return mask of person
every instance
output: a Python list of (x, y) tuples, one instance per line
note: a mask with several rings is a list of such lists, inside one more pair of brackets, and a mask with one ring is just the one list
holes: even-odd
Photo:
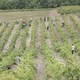
[(22, 19), (19, 20), (22, 21)]
[(32, 22), (33, 18), (30, 18), (32, 24)]
[(6, 67), (8, 71), (9, 70), (11, 69), (11, 65), (7, 65)]
[(41, 20), (42, 20), (41, 16), (40, 19)]
[(56, 26), (54, 22), (53, 24), (54, 28)]
[(49, 30), (49, 26), (47, 26), (47, 30)]
[(63, 21), (62, 23), (62, 27), (66, 26), (65, 25)]
[(5, 21), (1, 23), (4, 25), (5, 23)]
[(19, 19), (17, 19), (16, 22), (16, 24), (19, 24)]
[(44, 21), (46, 21), (46, 17), (44, 17)]
[(72, 43), (72, 53), (73, 55), (75, 51), (75, 47)]
[(34, 18), (30, 18), (29, 25), (30, 27), (33, 19)]
[(18, 65), (20, 62), (20, 57), (17, 56), (15, 59), (15, 63)]
[(23, 20), (22, 27), (23, 29), (26, 25), (26, 20)]
[(47, 17), (47, 21), (49, 21), (49, 17)]
[(29, 23), (30, 28), (31, 27), (31, 23)]

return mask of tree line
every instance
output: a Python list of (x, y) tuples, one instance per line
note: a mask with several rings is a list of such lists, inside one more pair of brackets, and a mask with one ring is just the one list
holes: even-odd
[(63, 6), (76, 5), (80, 5), (80, 0), (0, 0), (0, 9), (4, 10), (9, 9), (27, 9), (40, 8), (53, 8)]

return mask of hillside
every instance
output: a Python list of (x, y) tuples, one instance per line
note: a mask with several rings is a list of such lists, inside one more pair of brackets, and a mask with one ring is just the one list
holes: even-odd
[[(40, 11), (14, 12), (10, 12), (4, 13), (6, 12), (1, 13), (1, 23), (4, 21), (6, 22), (2, 24), (1, 24), (0, 29), (0, 80), (80, 80), (80, 14), (70, 14), (60, 15), (56, 9), (53, 10), (41, 11)], [(73, 55), (71, 50), (72, 48), (72, 44), (74, 44), (76, 49), (75, 50), (74, 54)], [(24, 18), (27, 22), (27, 24), (24, 28), (22, 27)], [(16, 21), (19, 17), (19, 24), (16, 23)], [(31, 19), (30, 19), (32, 16), (32, 22)], [(63, 22), (64, 24), (64, 25), (62, 24)]]

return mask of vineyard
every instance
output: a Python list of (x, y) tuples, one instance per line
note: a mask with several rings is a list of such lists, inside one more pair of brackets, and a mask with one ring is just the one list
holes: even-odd
[[(45, 15), (44, 17), (34, 17), (31, 23), (31, 27), (29, 23), (30, 22), (30, 18), (26, 18), (27, 23), (26, 27), (22, 28), (22, 22), (23, 21), (19, 20), (19, 24), (16, 24), (16, 20), (8, 25), (6, 23), (0, 25), (0, 80), (80, 80), (80, 19), (79, 14), (60, 15), (59, 13), (54, 10), (49, 13), (48, 18), (45, 19)], [(72, 54), (71, 50), (72, 44), (74, 44), (76, 48), (76, 50), (74, 54)], [(18, 63), (16, 63), (16, 58), (20, 59), (19, 60)], [(64, 22), (64, 27), (62, 27), (62, 22)], [(47, 30), (47, 26), (49, 27)]]

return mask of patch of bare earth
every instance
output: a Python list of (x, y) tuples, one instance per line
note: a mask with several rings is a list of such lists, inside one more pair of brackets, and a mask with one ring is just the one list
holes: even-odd
[(12, 31), (10, 36), (3, 49), (3, 52), (7, 52), (8, 48), (9, 50), (9, 45), (10, 45), (14, 35), (15, 35), (16, 31), (18, 27), (18, 25), (15, 25), (15, 26)]
[(20, 46), (21, 42), (21, 37), (19, 35), (18, 37), (15, 44), (15, 49), (17, 49), (18, 50)]
[(31, 23), (31, 26), (29, 26), (28, 37), (26, 39), (26, 48), (29, 48), (30, 46), (31, 38), (31, 34), (33, 25)]
[(37, 28), (36, 38), (36, 42), (35, 47), (36, 45), (37, 56), (35, 60), (36, 64), (35, 68), (36, 66), (36, 72), (35, 79), (33, 80), (45, 80), (45, 70), (44, 72), (45, 68), (45, 65), (43, 56), (40, 51), (40, 42), (41, 38), (40, 37), (41, 33), (40, 24), (40, 20)]

